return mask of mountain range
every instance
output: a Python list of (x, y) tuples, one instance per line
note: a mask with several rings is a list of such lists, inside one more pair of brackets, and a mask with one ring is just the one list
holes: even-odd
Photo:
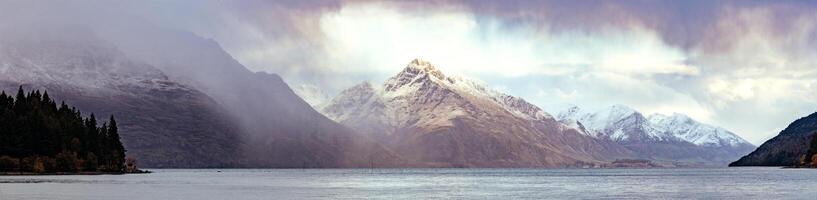
[(537, 107), (519, 98), (498, 93), (472, 81), (459, 77), (447, 76), (428, 62), (416, 59), (398, 74), (377, 86), (365, 82), (344, 91), (320, 109), (327, 116), (374, 138), (410, 162), (447, 167), (560, 167), (585, 164), (598, 164), (607, 158), (626, 157), (630, 152), (619, 146), (583, 135), (574, 129), (557, 122), (554, 118)]
[(681, 162), (702, 165), (723, 165), (752, 150), (754, 146), (727, 130), (700, 123), (686, 116), (678, 114), (667, 116), (656, 114), (647, 118), (637, 111), (621, 105), (593, 113), (587, 113), (576, 107), (570, 107), (555, 117), (523, 99), (492, 90), (483, 84), (467, 78), (446, 75), (427, 61), (417, 59), (410, 62), (406, 68), (380, 85), (365, 82), (343, 91), (329, 102), (317, 107), (326, 116), (374, 138), (409, 161), (435, 164), (446, 166), (507, 167), (536, 166), (553, 167), (605, 163), (620, 159), (646, 159), (673, 163)]
[(92, 29), (80, 26), (72, 26), (31, 30), (2, 29), (0, 41), (0, 89), (14, 92), (20, 85), (29, 90), (47, 90), (52, 97), (99, 116), (115, 115), (119, 122), (123, 141), (129, 156), (138, 158), (144, 167), (529, 167), (603, 166), (620, 159), (644, 159), (674, 162), (722, 163), (751, 150), (752, 146), (729, 131), (697, 122), (683, 115), (645, 117), (641, 114), (624, 106), (615, 106), (605, 111), (589, 113), (573, 107), (555, 117), (526, 100), (490, 89), (483, 83), (464, 77), (446, 75), (429, 62), (418, 59), (412, 61), (401, 71), (381, 84), (362, 83), (344, 91), (316, 109), (309, 105), (327, 98), (318, 87), (299, 85), (299, 94), (311, 97), (308, 103), (276, 74), (250, 71), (234, 59), (215, 42), (188, 32), (165, 29), (144, 24), (127, 24)]
[(635, 152), (639, 158), (654, 160), (694, 162), (707, 164), (724, 165), (751, 151), (755, 148), (752, 144), (733, 133), (722, 128), (698, 122), (685, 115), (676, 113), (669, 116), (657, 113), (645, 117), (642, 113), (623, 105), (615, 105), (595, 111), (585, 111), (575, 106), (571, 106), (558, 113), (557, 120), (579, 130), (586, 135), (596, 138), (613, 141)]

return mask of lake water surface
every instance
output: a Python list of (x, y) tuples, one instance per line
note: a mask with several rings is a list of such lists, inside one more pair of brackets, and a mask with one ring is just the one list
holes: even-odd
[(817, 170), (768, 168), (713, 168), (709, 169), (303, 169), (156, 169), (150, 174), (73, 176), (0, 176), (0, 200), (35, 199), (107, 200), (114, 199), (177, 199), (181, 200), (222, 199), (236, 200), (241, 199), (619, 199), (623, 198), (652, 199), (817, 199)]

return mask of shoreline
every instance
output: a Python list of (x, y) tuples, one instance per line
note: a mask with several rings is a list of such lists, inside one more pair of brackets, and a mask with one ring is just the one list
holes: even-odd
[(129, 173), (123, 172), (51, 172), (45, 173), (23, 172), (0, 172), (0, 176), (42, 176), (65, 175), (69, 176), (74, 175), (115, 175), (138, 174), (145, 174), (152, 173), (151, 171), (143, 170), (145, 171), (135, 172), (127, 172)]

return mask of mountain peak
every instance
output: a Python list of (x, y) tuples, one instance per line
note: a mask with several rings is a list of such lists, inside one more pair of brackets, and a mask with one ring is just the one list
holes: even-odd
[(632, 115), (638, 113), (637, 111), (632, 108), (625, 105), (620, 104), (616, 104), (611, 106), (610, 106), (608, 110), (605, 111), (609, 112), (612, 116), (613, 115), (617, 117), (624, 117)]
[(430, 62), (425, 60), (421, 58), (414, 58), (409, 64), (409, 66), (415, 66), (423, 68), (425, 67), (429, 67), (433, 68), (434, 67)]
[(424, 60), (420, 58), (416, 58), (411, 61), (408, 65), (404, 71), (405, 72), (411, 72), (411, 74), (427, 73), (428, 74), (439, 79), (444, 79), (445, 77), (443, 73), (434, 66), (431, 62)]
[(690, 117), (684, 114), (678, 113), (673, 113), (670, 117), (678, 121), (691, 122), (697, 122)]
[(411, 61), (400, 73), (386, 81), (385, 87), (387, 91), (393, 91), (406, 85), (410, 85), (416, 83), (420, 83), (429, 81), (434, 82), (445, 80), (446, 76), (439, 70), (429, 62), (418, 58)]
[(659, 113), (654, 113), (649, 116), (648, 119), (654, 123), (660, 123), (663, 121), (673, 121), (677, 123), (700, 123), (685, 114), (679, 113), (674, 113), (670, 115), (666, 115)]

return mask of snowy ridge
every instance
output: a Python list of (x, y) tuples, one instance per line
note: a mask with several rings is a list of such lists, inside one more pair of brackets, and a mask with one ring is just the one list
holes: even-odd
[[(713, 137), (729, 143), (730, 139), (719, 133), (709, 137), (704, 134), (692, 133), (679, 128), (673, 129), (669, 126), (656, 126), (652, 120), (658, 120), (670, 125), (679, 120), (660, 120), (660, 115), (649, 118), (626, 106), (618, 105), (595, 112), (588, 112), (574, 106), (559, 114), (555, 118), (538, 107), (522, 99), (489, 88), (479, 81), (445, 74), (426, 61), (417, 59), (412, 61), (398, 74), (388, 79), (380, 86), (364, 82), (342, 92), (319, 110), (327, 117), (372, 136), (413, 158), (434, 160), (443, 155), (447, 159), (459, 159), (468, 154), (476, 154), (480, 156), (466, 158), (476, 161), (487, 161), (496, 158), (505, 162), (509, 160), (526, 162), (541, 159), (543, 155), (560, 160), (554, 162), (574, 162), (573, 159), (588, 160), (619, 158), (638, 158), (664, 160), (720, 163), (735, 159), (735, 154), (752, 147), (744, 145), (737, 148), (711, 148), (694, 144), (709, 144)], [(691, 130), (707, 130), (708, 126), (694, 126)], [(520, 157), (503, 157), (506, 155), (524, 155)], [(533, 150), (516, 151), (521, 148)], [(515, 163), (521, 167), (528, 164)], [(507, 152), (500, 155), (495, 152)]]
[(566, 164), (601, 162), (607, 158), (631, 156), (632, 152), (611, 142), (588, 137), (559, 122), (540, 108), (521, 99), (490, 89), (480, 82), (461, 77), (446, 75), (426, 61), (415, 59), (396, 75), (388, 79), (380, 87), (365, 82), (343, 91), (320, 110), (327, 117), (375, 138), (409, 159), (451, 166), (562, 166)]
[(670, 116), (659, 114), (650, 115), (648, 119), (658, 131), (666, 133), (697, 145), (717, 146), (726, 145), (735, 146), (743, 144), (747, 144), (750, 143), (732, 132), (722, 128), (698, 122), (685, 115), (677, 113)]
[[(467, 94), (482, 99), (487, 99), (499, 105), (504, 109), (514, 115), (529, 120), (540, 120), (553, 119), (553, 117), (538, 107), (520, 98), (508, 95), (486, 87), (484, 83), (458, 76), (447, 76), (430, 63), (419, 58), (411, 61), (405, 69), (397, 75), (386, 80), (381, 88), (376, 88), (369, 83), (365, 82), (344, 91), (325, 106), (321, 108), (328, 117), (337, 121), (344, 121), (350, 113), (346, 112), (341, 113), (339, 107), (355, 105), (361, 106), (355, 109), (359, 111), (371, 111), (377, 109), (386, 109), (386, 113), (395, 113), (394, 115), (386, 116), (388, 120), (401, 121), (407, 120), (397, 114), (418, 106), (408, 104), (407, 97), (414, 96), (416, 92), (424, 92), (430, 84), (439, 85), (446, 89), (455, 91), (460, 94)], [(463, 114), (464, 111), (453, 110), (443, 119), (450, 119)], [(355, 102), (345, 102), (352, 100)]]
[(656, 141), (682, 141), (701, 146), (725, 146), (736, 147), (742, 145), (752, 145), (732, 132), (722, 128), (698, 122), (685, 115), (676, 113), (671, 116), (667, 116), (660, 114), (654, 114), (647, 117), (635, 110), (623, 105), (614, 105), (607, 108), (592, 112), (585, 111), (576, 106), (570, 106), (559, 113), (557, 117), (559, 121), (579, 130), (590, 136), (606, 138), (616, 141), (623, 142)]
[[(189, 87), (170, 81), (166, 75), (159, 70), (147, 64), (131, 60), (115, 47), (97, 38), (92, 34), (81, 32), (75, 33), (69, 31), (67, 34), (77, 39), (71, 40), (52, 40), (40, 41), (27, 38), (0, 38), (0, 80), (26, 84), (34, 83), (58, 85), (64, 88), (72, 88), (79, 91), (93, 89), (113, 92), (119, 89), (136, 89), (167, 91), (174, 90), (192, 90)], [(43, 35), (37, 37), (50, 38), (49, 33), (42, 33)]]

